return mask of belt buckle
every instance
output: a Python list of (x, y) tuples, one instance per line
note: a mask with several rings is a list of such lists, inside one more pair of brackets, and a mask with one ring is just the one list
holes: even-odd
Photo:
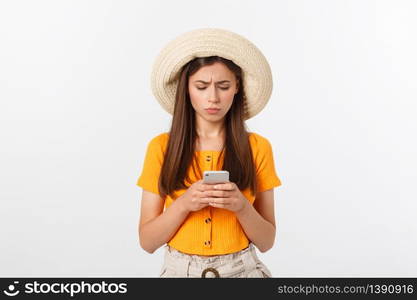
[(204, 271), (203, 269), (202, 276), (200, 277), (205, 278), (206, 278), (206, 274), (207, 272), (211, 272), (215, 274), (215, 278), (219, 278), (220, 277), (219, 273), (215, 268), (209, 267), (210, 268), (206, 268)]

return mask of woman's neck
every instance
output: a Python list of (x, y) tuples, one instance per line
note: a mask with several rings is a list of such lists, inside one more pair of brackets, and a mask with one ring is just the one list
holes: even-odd
[(202, 128), (198, 128), (196, 129), (197, 135), (199, 138), (204, 139), (223, 139), (225, 135), (225, 129), (223, 125), (222, 127)]

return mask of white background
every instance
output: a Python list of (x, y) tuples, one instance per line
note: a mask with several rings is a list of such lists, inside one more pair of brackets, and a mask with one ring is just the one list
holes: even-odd
[(417, 84), (416, 1), (157, 1), (4, 1), (0, 4), (0, 276), (60, 276), (157, 277), (162, 264), (162, 247), (151, 255), (140, 248), (137, 234), (141, 189), (135, 183), (141, 171), (147, 143), (152, 137), (169, 129), (171, 116), (161, 108), (151, 93), (149, 77), (152, 63), (158, 52), (169, 40), (184, 32), (200, 27), (218, 27), (231, 30), (246, 37), (259, 47), (269, 61), (273, 71), (274, 89), (270, 102), (260, 114), (247, 121), (248, 129), (268, 138), (273, 147), (277, 173), (283, 185), (275, 190), (277, 229), (276, 243), (270, 251), (258, 254), (276, 277), (417, 276), (417, 194), (416, 190), (417, 170)]

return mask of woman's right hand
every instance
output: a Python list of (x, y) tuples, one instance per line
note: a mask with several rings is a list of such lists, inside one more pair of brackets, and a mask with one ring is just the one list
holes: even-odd
[(205, 197), (204, 191), (209, 190), (214, 190), (211, 184), (204, 184), (202, 179), (201, 179), (190, 186), (185, 193), (175, 200), (180, 202), (182, 207), (188, 212), (197, 211), (209, 205), (208, 203), (202, 203), (201, 198)]

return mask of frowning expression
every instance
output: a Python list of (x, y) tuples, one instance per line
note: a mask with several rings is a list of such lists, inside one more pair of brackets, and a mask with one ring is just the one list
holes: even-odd
[[(216, 62), (211, 65), (207, 65), (200, 68), (196, 73), (189, 77), (188, 87), (192, 106), (198, 115), (204, 119), (209, 120), (220, 120), (225, 116), (233, 103), (234, 96), (238, 91), (238, 83), (234, 74), (226, 65), (220, 62)], [(212, 108), (216, 110), (209, 110)]]

